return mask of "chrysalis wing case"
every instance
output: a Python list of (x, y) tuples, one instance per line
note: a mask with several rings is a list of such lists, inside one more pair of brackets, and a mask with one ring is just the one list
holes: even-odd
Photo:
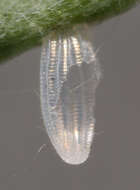
[(56, 35), (51, 35), (46, 39), (44, 40), (43, 45), (41, 58), (40, 75), (40, 88), (41, 108), (45, 127), (52, 143), (57, 152), (62, 159), (66, 162), (70, 164), (80, 164), (87, 160), (89, 154), (92, 141), (94, 134), (95, 122), (94, 115), (95, 95), (95, 91), (100, 79), (101, 74), (99, 64), (96, 59), (95, 54), (91, 45), (88, 41), (84, 40), (82, 36), (75, 32), (73, 33), (68, 33)]

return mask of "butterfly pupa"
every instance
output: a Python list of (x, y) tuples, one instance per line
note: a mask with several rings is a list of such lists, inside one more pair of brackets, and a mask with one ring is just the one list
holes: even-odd
[(92, 142), (94, 136), (95, 120), (94, 115), (95, 95), (95, 91), (100, 79), (100, 69), (99, 64), (96, 58), (95, 53), (91, 44), (89, 41), (83, 39), (82, 35), (79, 33), (67, 33), (63, 34), (55, 35), (50, 35), (48, 38), (44, 39), (43, 44), (41, 56), (40, 73), (40, 89), (41, 109), (45, 128), (52, 143), (56, 151), (63, 161), (70, 164), (80, 164), (87, 160), (89, 155)]

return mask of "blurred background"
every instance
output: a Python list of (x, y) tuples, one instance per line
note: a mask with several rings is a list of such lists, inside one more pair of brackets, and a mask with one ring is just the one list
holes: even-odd
[(96, 133), (90, 156), (87, 162), (82, 165), (76, 166), (67, 165), (59, 158), (51, 144), (47, 135), (43, 127), (43, 123), (40, 109), (39, 90), (39, 77), (40, 59), (41, 47), (36, 48), (17, 57), (0, 66), (0, 190), (43, 190), (47, 189), (52, 190), (118, 190), (140, 190), (140, 152), (139, 148), (140, 144), (140, 21), (140, 6), (137, 7), (122, 15), (109, 20), (92, 28), (93, 34), (93, 45), (95, 49), (99, 49), (97, 56), (101, 65), (103, 72), (103, 78), (97, 89), (96, 96)]

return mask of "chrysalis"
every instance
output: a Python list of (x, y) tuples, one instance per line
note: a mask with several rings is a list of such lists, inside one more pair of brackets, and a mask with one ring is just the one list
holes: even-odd
[(95, 122), (94, 115), (95, 95), (95, 91), (100, 79), (100, 68), (95, 56), (95, 53), (89, 41), (84, 39), (82, 35), (78, 32), (74, 31), (75, 32), (66, 32), (62, 34), (51, 35), (43, 41), (43, 45), (41, 58), (40, 73), (40, 89), (41, 107), (44, 124), (50, 139), (59, 156), (67, 163), (72, 164), (80, 164), (87, 160), (89, 154), (92, 141), (94, 134)]

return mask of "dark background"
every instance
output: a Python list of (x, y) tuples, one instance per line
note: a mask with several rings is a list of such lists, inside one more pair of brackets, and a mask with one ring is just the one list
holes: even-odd
[[(140, 6), (136, 7), (127, 13), (105, 22), (93, 28), (93, 44), (96, 49), (100, 48), (98, 55), (103, 71), (103, 78), (97, 90), (96, 97), (96, 134), (92, 148), (91, 154), (87, 162), (79, 166), (73, 166), (65, 164), (58, 156), (54, 150), (43, 127), (40, 109), (39, 92), (39, 79), (40, 55), (41, 49), (37, 48), (11, 60), (0, 66), (0, 190), (97, 190), (140, 190), (140, 95)], [(43, 144), (46, 144), (40, 153), (36, 153)]]

